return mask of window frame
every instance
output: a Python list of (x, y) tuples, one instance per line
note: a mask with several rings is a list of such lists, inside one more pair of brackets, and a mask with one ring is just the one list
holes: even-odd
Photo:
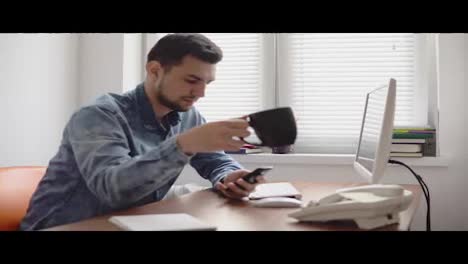
[[(438, 120), (434, 120), (430, 115), (431, 112), (437, 111), (430, 102), (437, 101), (437, 91), (437, 78), (431, 75), (436, 71), (435, 34), (420, 33), (415, 35), (415, 58), (414, 71), (415, 69), (414, 103), (413, 114), (414, 126), (422, 126), (428, 124), (433, 125), (438, 131)], [(288, 64), (284, 62), (289, 58), (282, 55), (287, 47), (286, 42), (287, 33), (263, 33), (262, 44), (262, 55), (263, 70), (260, 90), (261, 94), (263, 108), (268, 109), (278, 107), (287, 106), (291, 103), (289, 94), (291, 93), (290, 87), (287, 83), (287, 73), (291, 73), (281, 68)], [(145, 33), (143, 39), (143, 61), (146, 62), (146, 56), (151, 48), (161, 37), (168, 33)], [(310, 151), (301, 151), (296, 153), (310, 154)], [(142, 78), (145, 78), (145, 71), (143, 66)]]
[[(428, 117), (428, 95), (431, 87), (435, 87), (434, 80), (428, 77), (433, 67), (435, 70), (435, 62), (433, 54), (433, 50), (430, 44), (434, 37), (429, 34), (415, 34), (416, 41), (415, 46), (415, 62), (414, 66), (415, 74), (415, 91), (414, 89), (415, 106), (413, 110), (413, 114), (414, 126), (424, 126), (429, 122)], [(277, 44), (277, 74), (276, 78), (278, 84), (276, 88), (278, 97), (274, 100), (278, 102), (278, 106), (287, 106), (291, 103), (289, 94), (291, 93), (287, 81), (289, 79), (287, 76), (288, 71), (281, 71), (281, 65), (290, 65), (284, 60), (288, 59), (281, 55), (287, 47), (287, 46), (285, 33), (277, 34), (276, 40)]]

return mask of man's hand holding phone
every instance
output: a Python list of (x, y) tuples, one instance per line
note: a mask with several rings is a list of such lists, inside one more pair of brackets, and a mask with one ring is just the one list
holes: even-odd
[(261, 167), (251, 172), (246, 170), (238, 170), (233, 172), (224, 178), (224, 182), (220, 182), (214, 187), (222, 193), (227, 197), (235, 199), (241, 199), (244, 197), (246, 197), (255, 190), (256, 185), (266, 182), (263, 175), (267, 172), (273, 168), (271, 167)]

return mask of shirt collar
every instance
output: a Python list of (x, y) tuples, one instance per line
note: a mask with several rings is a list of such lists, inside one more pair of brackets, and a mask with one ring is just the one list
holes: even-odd
[[(153, 127), (157, 126), (161, 126), (157, 120), (151, 104), (145, 92), (143, 82), (137, 86), (136, 91), (136, 95), (139, 112), (141, 116), (145, 126)], [(175, 126), (180, 122), (181, 118), (180, 113), (176, 111), (171, 111), (162, 119), (167, 121), (170, 126)]]
[(170, 126), (176, 126), (181, 120), (181, 113), (180, 113), (177, 111), (171, 111), (171, 112), (167, 114), (167, 119)]

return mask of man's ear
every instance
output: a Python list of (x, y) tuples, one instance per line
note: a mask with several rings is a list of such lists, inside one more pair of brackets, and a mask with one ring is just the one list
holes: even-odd
[(156, 61), (151, 61), (146, 64), (146, 68), (147, 74), (156, 80), (161, 76), (161, 72), (163, 69), (160, 63)]

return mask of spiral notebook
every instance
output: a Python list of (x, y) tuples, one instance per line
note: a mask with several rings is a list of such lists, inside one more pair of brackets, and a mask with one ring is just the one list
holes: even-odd
[(215, 231), (217, 227), (206, 223), (190, 215), (182, 213), (176, 214), (156, 214), (136, 215), (114, 216), (108, 219), (110, 222), (127, 231)]

